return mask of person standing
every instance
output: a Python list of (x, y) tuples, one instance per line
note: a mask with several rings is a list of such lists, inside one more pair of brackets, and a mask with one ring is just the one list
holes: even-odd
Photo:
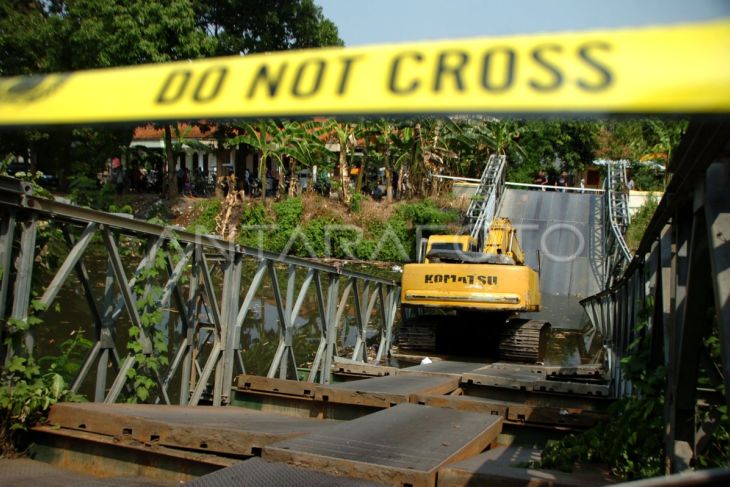
[(117, 195), (121, 195), (123, 193), (124, 185), (124, 174), (122, 166), (121, 161), (117, 156), (112, 159), (112, 179), (115, 189)]

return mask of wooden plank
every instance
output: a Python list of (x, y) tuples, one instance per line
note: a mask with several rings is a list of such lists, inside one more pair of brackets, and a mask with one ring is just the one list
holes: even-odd
[(592, 470), (578, 471), (571, 473), (549, 470), (544, 470), (526, 467), (531, 462), (536, 462), (540, 460), (540, 455), (538, 450), (521, 446), (500, 446), (486, 452), (463, 461), (442, 467), (438, 473), (438, 487), (459, 487), (477, 485), (522, 486), (538, 487), (547, 486), (584, 487), (609, 484), (618, 481), (599, 469)]
[(501, 431), (502, 417), (491, 416), (409, 404), (401, 404), (390, 408), (298, 438), (287, 440), (265, 447), (263, 453), (264, 459), (292, 464), (297, 466), (395, 485), (435, 486), (438, 469), (447, 464), (476, 455), (493, 442)]
[(240, 456), (254, 455), (265, 445), (284, 439), (312, 432), (334, 423), (330, 421), (293, 417), (239, 408), (223, 407), (192, 408), (180, 406), (85, 403), (61, 403), (53, 406), (49, 414), (49, 423), (67, 429), (84, 431), (119, 438), (138, 441), (144, 444), (184, 448), (197, 451), (214, 452)]

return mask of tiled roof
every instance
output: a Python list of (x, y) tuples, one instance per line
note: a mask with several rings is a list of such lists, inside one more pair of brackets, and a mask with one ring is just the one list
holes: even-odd
[[(187, 124), (182, 123), (177, 125), (184, 138), (191, 139), (205, 139), (214, 138), (216, 130), (215, 125), (210, 125), (204, 130), (200, 127), (196, 125), (191, 126)], [(158, 128), (151, 124), (140, 126), (134, 129), (133, 140), (158, 140), (164, 138), (164, 128)], [(173, 137), (177, 137), (174, 131), (173, 132)]]

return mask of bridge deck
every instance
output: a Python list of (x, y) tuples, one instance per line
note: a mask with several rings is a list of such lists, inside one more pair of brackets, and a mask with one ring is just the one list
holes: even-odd
[(192, 407), (176, 406), (86, 403), (61, 403), (53, 406), (49, 415), (49, 423), (65, 429), (78, 430), (146, 444), (205, 451), (245, 457), (254, 454), (267, 444), (315, 431), (334, 423), (334, 421), (291, 417), (240, 408), (220, 407)]
[(538, 269), (538, 249), (541, 254), (541, 266), (540, 285), (543, 303), (541, 312), (524, 315), (551, 322), (555, 327), (576, 329), (582, 326), (583, 310), (578, 301), (602, 290), (605, 251), (602, 239), (602, 204), (601, 195), (508, 189), (504, 193), (499, 213), (499, 217), (508, 217), (518, 229), (518, 240), (525, 254), (528, 265)]
[(486, 452), (463, 461), (445, 466), (439, 472), (438, 487), (459, 487), (467, 485), (559, 485), (567, 487), (584, 487), (609, 484), (617, 481), (604, 472), (598, 469), (568, 473), (530, 468), (529, 464), (540, 461), (540, 452), (536, 449), (518, 445), (513, 446), (500, 446)]
[(0, 487), (65, 487), (69, 486), (80, 487), (174, 487), (175, 483), (136, 477), (111, 477), (99, 478), (55, 467), (46, 463), (25, 458), (16, 459), (0, 459)]
[(442, 465), (478, 454), (493, 442), (501, 430), (502, 418), (452, 410), (407, 404), (402, 404), (321, 431), (268, 446), (264, 449), (263, 458), (290, 463), (328, 472), (344, 472), (351, 476), (385, 482), (391, 485), (409, 484), (415, 486), (435, 485), (437, 471)]

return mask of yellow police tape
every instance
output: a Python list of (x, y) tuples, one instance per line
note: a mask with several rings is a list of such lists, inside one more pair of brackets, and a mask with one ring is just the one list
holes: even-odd
[(538, 35), (485, 38), (350, 48), (328, 48), (119, 68), (36, 77), (0, 79), (0, 126), (213, 118), (371, 114), (458, 113), (664, 113), (730, 113), (730, 18), (708, 22), (666, 26)]

